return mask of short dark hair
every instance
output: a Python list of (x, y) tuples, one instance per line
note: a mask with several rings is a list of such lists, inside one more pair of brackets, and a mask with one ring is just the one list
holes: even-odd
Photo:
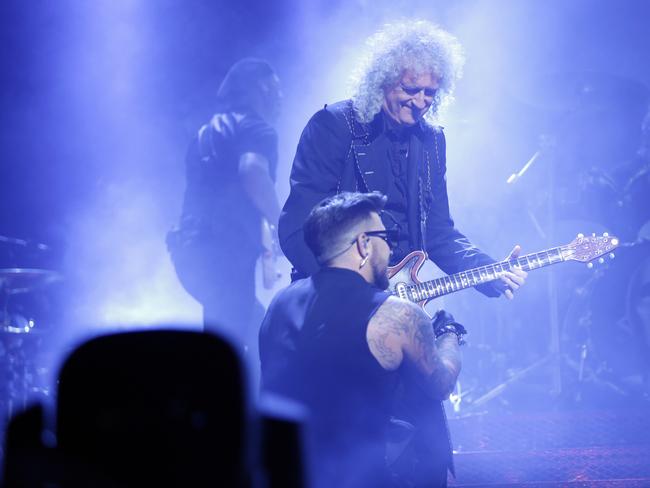
[(229, 110), (242, 108), (246, 108), (249, 102), (251, 90), (259, 90), (258, 82), (274, 75), (275, 71), (271, 65), (265, 60), (256, 58), (243, 58), (232, 65), (225, 76), (218, 90), (217, 97), (219, 108), (223, 110)]
[(303, 226), (305, 242), (321, 265), (326, 264), (339, 253), (345, 251), (345, 246), (350, 244), (350, 232), (361, 222), (369, 218), (372, 212), (381, 213), (386, 203), (386, 197), (378, 192), (365, 193), (351, 192), (343, 192), (322, 200), (313, 208)]

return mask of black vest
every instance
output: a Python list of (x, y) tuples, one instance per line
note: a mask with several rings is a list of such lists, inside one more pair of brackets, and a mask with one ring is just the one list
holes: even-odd
[[(345, 269), (324, 268), (309, 278), (298, 280), (278, 294), (270, 306), (260, 331), (260, 348), (263, 389), (301, 402), (309, 408), (311, 421), (308, 426), (308, 445), (317, 487), (375, 487), (392, 486), (390, 471), (401, 480), (409, 480), (403, 486), (443, 486), (448, 467), (453, 469), (450, 444), (442, 402), (433, 400), (423, 389), (418, 371), (406, 360), (396, 372), (385, 371), (371, 354), (366, 339), (367, 323), (389, 294), (370, 285), (357, 273)], [(392, 417), (405, 421), (415, 428), (412, 435), (390, 422)], [(391, 464), (390, 469), (385, 466), (387, 438), (389, 442), (388, 460)]]
[(366, 339), (368, 321), (389, 295), (369, 284), (355, 272), (337, 268), (325, 268), (309, 278), (295, 282), (282, 292), (270, 306), (260, 334), (260, 350), (262, 362), (262, 379), (265, 390), (281, 394), (305, 404), (311, 410), (308, 438), (316, 486), (326, 486), (382, 486), (387, 474), (384, 457), (386, 434), (397, 377), (396, 373), (384, 370), (370, 352)]

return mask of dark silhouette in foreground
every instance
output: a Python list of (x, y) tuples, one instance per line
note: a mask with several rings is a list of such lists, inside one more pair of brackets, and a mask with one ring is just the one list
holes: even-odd
[(261, 417), (251, 405), (241, 360), (231, 345), (218, 337), (207, 334), (166, 330), (126, 333), (96, 338), (82, 345), (67, 359), (60, 373), (56, 418), (56, 447), (46, 447), (43, 443), (43, 407), (34, 407), (16, 416), (12, 421), (7, 434), (5, 464), (5, 487), (80, 486), (120, 487), (169, 486), (215, 487), (302, 486), (300, 462), (299, 431), (297, 424), (286, 416), (267, 413)]

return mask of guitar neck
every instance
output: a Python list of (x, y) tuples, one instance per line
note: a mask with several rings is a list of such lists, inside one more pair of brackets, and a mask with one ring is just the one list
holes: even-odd
[(565, 261), (562, 251), (563, 247), (555, 247), (547, 250), (471, 269), (414, 285), (408, 286), (408, 294), (419, 301), (442, 296), (499, 279), (506, 272), (517, 268), (527, 271), (544, 267)]

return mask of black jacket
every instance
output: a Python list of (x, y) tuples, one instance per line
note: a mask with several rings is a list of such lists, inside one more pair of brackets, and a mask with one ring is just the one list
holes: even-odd
[[(316, 260), (304, 242), (302, 226), (311, 209), (324, 198), (341, 191), (379, 191), (390, 196), (391, 178), (395, 178), (391, 170), (389, 129), (381, 111), (369, 125), (361, 123), (354, 117), (350, 100), (326, 106), (312, 117), (301, 135), (291, 172), (291, 191), (280, 218), (279, 228), (280, 246), (300, 275), (312, 275), (318, 268)], [(471, 244), (467, 238), (455, 228), (450, 214), (446, 182), (445, 138), (441, 128), (421, 122), (406, 134), (409, 148), (406, 213), (401, 220), (408, 223), (401, 251), (393, 256), (392, 264), (398, 262), (409, 252), (416, 249), (424, 249), (430, 258), (447, 274), (495, 262), (490, 257)], [(498, 285), (487, 284), (477, 288), (488, 296), (499, 296)], [(391, 227), (392, 222), (384, 217), (385, 226)]]

